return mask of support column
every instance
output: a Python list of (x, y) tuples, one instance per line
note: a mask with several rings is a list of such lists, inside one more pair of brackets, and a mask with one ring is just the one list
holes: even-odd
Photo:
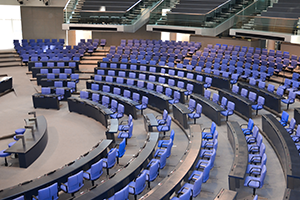
[(176, 41), (177, 40), (177, 36), (176, 33), (170, 33), (170, 40), (172, 40)]
[(69, 30), (68, 33), (68, 45), (71, 45), (73, 47), (75, 44), (76, 46), (76, 31), (74, 30)]
[(275, 50), (275, 41), (273, 40), (267, 40), (267, 48), (269, 52), (270, 49)]

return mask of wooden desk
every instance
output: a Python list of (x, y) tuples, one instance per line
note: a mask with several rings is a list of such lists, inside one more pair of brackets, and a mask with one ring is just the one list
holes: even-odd
[(29, 126), (33, 126), (34, 128), (33, 134), (35, 135), (33, 137), (32, 132), (30, 129), (26, 129), (25, 133), (23, 134), (24, 138), (24, 146), (22, 139), (20, 139), (13, 145), (4, 152), (18, 154), (19, 164), (20, 168), (26, 168), (29, 166), (41, 155), (47, 144), (48, 139), (47, 126), (47, 122), (44, 116), (37, 116), (36, 118), (38, 126), (35, 125), (35, 122), (30, 122), (26, 119), (26, 124)]
[(294, 143), (289, 134), (286, 130), (274, 116), (270, 114), (262, 115), (262, 128), (263, 132), (267, 138), (274, 150), (279, 160), (283, 170), (287, 185), (287, 188), (294, 189), (300, 189), (300, 157), (297, 149)]
[(239, 113), (245, 117), (246, 119), (252, 118), (252, 108), (251, 106), (255, 103), (244, 97), (240, 95), (236, 94), (229, 90), (223, 89), (224, 90), (219, 90), (219, 98), (222, 99), (222, 97), (226, 97), (228, 101), (233, 101), (231, 102), (235, 103), (235, 109), (234, 111)]
[(219, 126), (221, 125), (221, 111), (222, 111), (226, 110), (224, 109), (218, 104), (208, 99), (201, 95), (197, 94), (191, 94), (190, 98), (194, 99), (198, 103), (202, 105), (202, 113), (213, 121)]
[(112, 140), (103, 140), (95, 145), (90, 151), (84, 154), (77, 159), (56, 170), (52, 171), (33, 180), (28, 181), (22, 184), (19, 184), (13, 187), (7, 188), (0, 192), (0, 200), (10, 200), (18, 197), (24, 195), (26, 199), (32, 199), (32, 195), (38, 195), (38, 190), (47, 187), (52, 184), (57, 183), (59, 185), (66, 182), (69, 176), (73, 175), (77, 173), (82, 170), (88, 170), (91, 166), (93, 164), (97, 162), (102, 158), (106, 156), (108, 152), (107, 149), (110, 144), (111, 144)]
[(146, 131), (151, 132), (153, 132), (153, 128), (158, 126), (158, 123), (156, 118), (153, 113), (147, 113), (149, 114), (144, 114), (144, 122)]
[(240, 126), (237, 122), (227, 122), (227, 136), (232, 148), (234, 152), (234, 159), (229, 173), (228, 176), (229, 189), (234, 191), (241, 186), (243, 186), (247, 168), (248, 162), (248, 148), (246, 140), (243, 132)]
[(188, 129), (189, 128), (188, 123), (188, 119), (187, 114), (191, 113), (191, 112), (184, 104), (180, 103), (175, 103), (177, 104), (173, 104), (173, 115), (174, 119), (178, 121), (185, 129)]
[(185, 155), (183, 156), (182, 161), (177, 165), (175, 169), (170, 172), (162, 181), (151, 190), (143, 196), (144, 199), (151, 200), (169, 200), (173, 193), (179, 191), (181, 187), (182, 180), (187, 181), (192, 171), (194, 170), (197, 163), (200, 152), (201, 144), (201, 134), (198, 134), (201, 132), (201, 128), (199, 124), (190, 124), (189, 142), (190, 141)]

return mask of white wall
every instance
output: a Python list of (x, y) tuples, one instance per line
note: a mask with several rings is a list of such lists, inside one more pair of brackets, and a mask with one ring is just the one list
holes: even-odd
[(21, 40), (22, 38), (22, 30), (21, 21), (20, 6), (4, 5), (0, 5), (0, 25), (1, 29), (0, 34), (0, 49), (13, 49), (13, 40), (16, 39)]

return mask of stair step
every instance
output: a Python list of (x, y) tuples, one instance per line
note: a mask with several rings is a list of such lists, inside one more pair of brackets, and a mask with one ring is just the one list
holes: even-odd
[(82, 60), (81, 59), (80, 64), (86, 64), (88, 65), (93, 64), (91, 65), (97, 64), (99, 60)]
[(21, 62), (21, 61), (20, 57), (16, 57), (18, 58), (0, 58), (0, 63), (11, 62)]
[(5, 63), (0, 63), (0, 67), (18, 67), (22, 65), (22, 63), (20, 62), (3, 62)]
[(104, 57), (106, 56), (84, 56), (83, 55), (82, 60), (100, 60)]

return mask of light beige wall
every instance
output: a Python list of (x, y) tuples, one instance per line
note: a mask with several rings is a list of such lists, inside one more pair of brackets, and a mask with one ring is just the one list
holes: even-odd
[(160, 40), (160, 36), (161, 36), (160, 32), (150, 32), (146, 31), (146, 28), (144, 24), (139, 30), (134, 33), (113, 32), (99, 32), (93, 31), (92, 34), (92, 38), (95, 39), (106, 39), (107, 43), (107, 45), (119, 45), (122, 38), (123, 39), (127, 39), (125, 40), (132, 39), (151, 39)]
[(21, 6), (21, 10), (22, 30), (24, 39), (65, 39), (65, 31), (62, 30), (63, 16), (63, 8), (55, 7), (27, 7)]

